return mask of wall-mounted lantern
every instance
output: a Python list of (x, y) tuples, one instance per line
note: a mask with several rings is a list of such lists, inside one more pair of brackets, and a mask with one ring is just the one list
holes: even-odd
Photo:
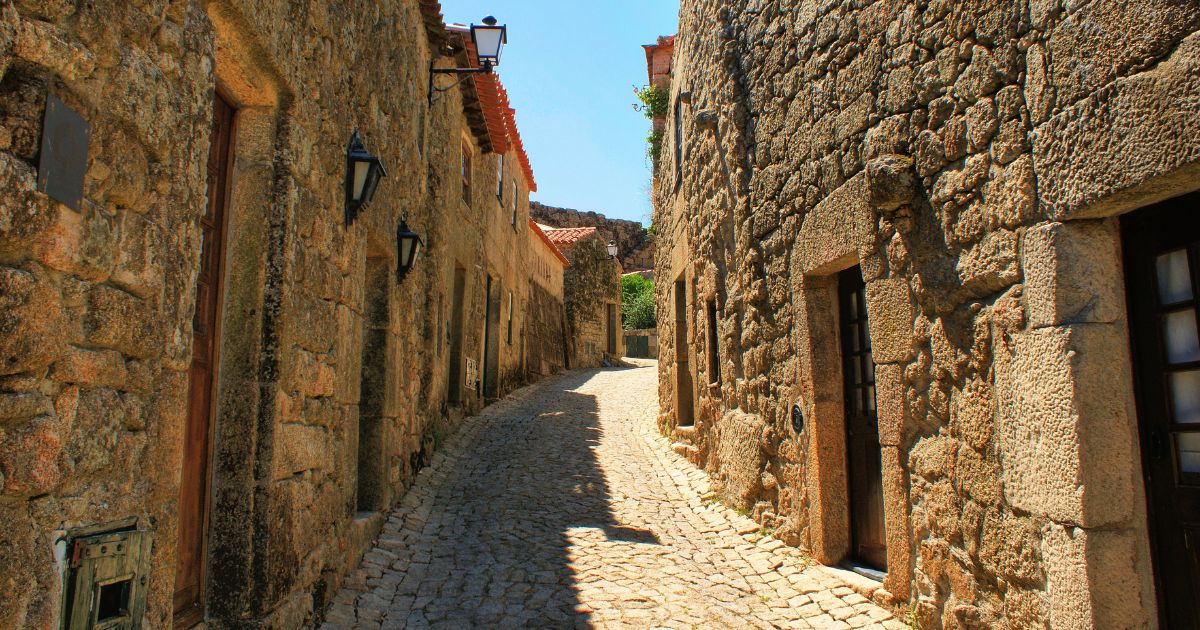
[(380, 179), (387, 175), (381, 160), (376, 156), (367, 151), (357, 130), (350, 137), (347, 155), (346, 194), (345, 223), (348, 228), (373, 198)]
[(607, 247), (607, 251), (609, 256), (615, 258), (619, 252), (618, 247), (615, 241), (610, 241)]
[(423, 242), (419, 235), (411, 231), (403, 219), (397, 229), (397, 252), (398, 256), (397, 281), (402, 282), (404, 278), (412, 268), (417, 258)]
[(488, 71), (493, 67), (498, 66), (503, 49), (507, 42), (507, 36), (506, 25), (498, 25), (496, 18), (489, 16), (483, 19), (483, 25), (472, 24), (470, 28), (472, 37), (481, 66)]
[(430, 105), (432, 105), (435, 94), (452, 89), (458, 84), (444, 88), (434, 88), (434, 77), (438, 74), (478, 74), (491, 73), (500, 63), (500, 59), (504, 48), (507, 42), (507, 25), (500, 25), (493, 16), (484, 17), (482, 25), (472, 24), (470, 28), (471, 36), (478, 57), (479, 67), (467, 68), (436, 68), (431, 61), (428, 96)]

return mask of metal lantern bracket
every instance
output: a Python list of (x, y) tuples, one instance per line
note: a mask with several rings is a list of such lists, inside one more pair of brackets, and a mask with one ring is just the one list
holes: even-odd
[[(492, 15), (483, 19), (483, 25), (471, 24), (471, 35), (479, 61), (480, 66), (472, 68), (438, 68), (431, 61), (428, 88), (428, 103), (431, 107), (435, 99), (435, 95), (449, 91), (461, 85), (469, 75), (480, 74), (490, 74), (498, 64), (502, 50), (507, 41), (507, 27), (503, 25), (497, 25), (497, 21)], [(447, 74), (464, 75), (452, 85), (442, 88), (436, 87), (434, 81), (437, 74)], [(495, 33), (492, 43), (496, 44), (494, 50), (482, 50), (479, 33), (487, 31)]]

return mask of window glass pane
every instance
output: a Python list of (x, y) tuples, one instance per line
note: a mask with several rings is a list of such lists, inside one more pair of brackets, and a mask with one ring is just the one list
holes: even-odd
[(873, 387), (869, 387), (865, 389), (866, 393), (867, 404), (866, 407), (868, 411), (873, 412), (875, 411), (875, 392)]
[(1190, 371), (1171, 373), (1169, 377), (1171, 399), (1174, 412), (1175, 423), (1190, 424), (1200, 423), (1200, 371)]
[(1181, 472), (1188, 473), (1200, 473), (1200, 433), (1181, 433), (1176, 435), (1176, 442), (1179, 458), (1179, 464)]
[(1190, 271), (1186, 249), (1181, 249), (1157, 256), (1156, 265), (1160, 303), (1167, 304), (1175, 303), (1192, 298)]
[(855, 355), (852, 359), (852, 369), (851, 382), (854, 384), (858, 384), (862, 382), (862, 367), (861, 358)]
[(1194, 308), (1188, 310), (1170, 313), (1165, 316), (1163, 326), (1164, 343), (1168, 361), (1175, 364), (1192, 361), (1200, 360), (1200, 340), (1197, 335), (1196, 318)]
[(856, 296), (851, 296), (849, 302), (849, 309), (850, 317), (851, 321), (856, 321), (858, 318), (858, 301)]

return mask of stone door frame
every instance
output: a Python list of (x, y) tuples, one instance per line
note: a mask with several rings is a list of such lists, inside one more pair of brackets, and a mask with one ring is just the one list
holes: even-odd
[(262, 461), (273, 441), (275, 396), (269, 375), (278, 374), (278, 356), (269, 349), (277, 332), (273, 311), (278, 302), (278, 278), (270, 278), (272, 244), (280, 237), (269, 218), (280, 211), (276, 194), (276, 148), (288, 140), (280, 106), (289, 96), (272, 70), (263, 66), (238, 13), (225, 2), (213, 1), (206, 8), (214, 29), (215, 84), (237, 109), (238, 141), (232, 150), (233, 167), (230, 174), (225, 274), (222, 299), (219, 376), (216, 386), (212, 487), (207, 565), (218, 569), (209, 571), (207, 619), (240, 619), (260, 612), (263, 603), (256, 587), (261, 550), (249, 543), (266, 518), (257, 483), (259, 472), (270, 464)]
[(901, 444), (903, 413), (886, 397), (902, 391), (900, 366), (909, 359), (908, 337), (893, 340), (887, 321), (912, 321), (913, 309), (906, 280), (880, 279), (870, 263), (875, 250), (877, 215), (869, 205), (865, 174), (859, 173), (806, 214), (792, 250), (793, 306), (796, 316), (793, 337), (798, 356), (796, 401), (806, 419), (803, 433), (807, 434), (806, 481), (809, 504), (809, 545), (818, 562), (835, 565), (851, 553), (847, 450), (838, 308), (837, 273), (861, 265), (866, 287), (870, 335), (875, 357), (887, 556), (887, 573), (882, 586), (896, 598), (908, 599), (913, 573), (908, 504), (908, 483)]

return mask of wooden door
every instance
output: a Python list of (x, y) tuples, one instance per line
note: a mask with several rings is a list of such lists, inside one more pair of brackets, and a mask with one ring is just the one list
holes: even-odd
[(694, 422), (694, 402), (689, 357), (688, 343), (686, 282), (682, 279), (676, 281), (674, 294), (675, 308), (675, 343), (677, 404), (677, 426), (692, 426)]
[(188, 414), (184, 433), (183, 460), (178, 517), (177, 569), (174, 602), (176, 627), (191, 627), (203, 620), (206, 534), (210, 492), (213, 403), (218, 357), (221, 283), (225, 240), (225, 215), (234, 129), (235, 109), (218, 94), (215, 98), (210, 151), (207, 166), (208, 183), (206, 212), (201, 219), (202, 240), (193, 328), (193, 356), (190, 369)]
[(617, 353), (617, 321), (616, 306), (612, 304), (606, 304), (607, 340), (607, 353), (615, 357)]
[(487, 282), (487, 289), (484, 337), (485, 341), (483, 363), (483, 394), (486, 399), (494, 399), (498, 397), (499, 385), (499, 350), (500, 300), (501, 288), (498, 280), (488, 275)]
[(840, 336), (843, 361), (844, 397), (850, 508), (851, 512), (852, 552), (856, 560), (880, 570), (886, 567), (886, 543), (884, 523), (880, 448), (875, 396), (874, 370), (865, 300), (865, 288), (860, 269), (856, 266), (839, 275)]
[(447, 398), (449, 403), (461, 403), (462, 397), (463, 377), (463, 352), (464, 322), (463, 315), (465, 298), (466, 282), (465, 268), (456, 267), (454, 277), (454, 290), (450, 315), (451, 322), (450, 329), (450, 348), (448, 370), (448, 393)]
[(1144, 473), (1162, 628), (1200, 629), (1200, 449), (1200, 330), (1197, 326), (1200, 290), (1200, 194), (1192, 194), (1134, 212), (1122, 219), (1126, 272)]

